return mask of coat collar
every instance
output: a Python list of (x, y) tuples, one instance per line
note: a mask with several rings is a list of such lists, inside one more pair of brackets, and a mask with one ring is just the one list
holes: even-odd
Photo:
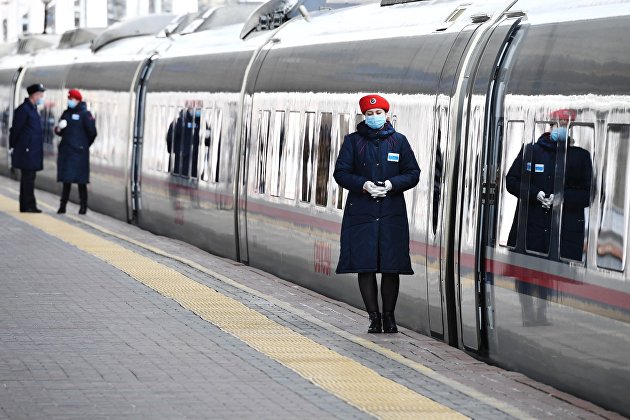
[(31, 102), (29, 98), (28, 97), (24, 99), (24, 103), (31, 107), (31, 108), (36, 110), (37, 108), (37, 106)]
[(359, 134), (363, 137), (367, 139), (379, 139), (383, 140), (389, 137), (395, 133), (395, 130), (392, 125), (387, 121), (381, 130), (376, 130), (371, 128), (363, 121), (357, 125), (357, 130)]

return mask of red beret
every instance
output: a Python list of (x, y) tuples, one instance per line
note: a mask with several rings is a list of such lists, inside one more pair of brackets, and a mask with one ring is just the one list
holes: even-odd
[(362, 113), (365, 114), (365, 112), (371, 109), (376, 109), (374, 108), (382, 109), (388, 113), (390, 105), (386, 99), (376, 94), (373, 94), (362, 97), (359, 101), (360, 108)]
[(69, 99), (71, 98), (75, 99), (79, 101), (82, 101), (82, 96), (79, 90), (75, 89), (71, 89), (68, 93), (68, 97)]
[(556, 120), (570, 120), (574, 121), (576, 117), (577, 114), (576, 110), (570, 109), (560, 109), (553, 111), (550, 115), (551, 119)]

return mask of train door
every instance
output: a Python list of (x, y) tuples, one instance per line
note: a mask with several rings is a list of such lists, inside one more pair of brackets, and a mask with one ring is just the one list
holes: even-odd
[(451, 157), (449, 153), (449, 134), (452, 97), (463, 54), (477, 26), (472, 25), (460, 32), (453, 43), (443, 67), (437, 92), (434, 120), (435, 120), (431, 175), (433, 182), (432, 199), (429, 204), (429, 225), (427, 243), (427, 263), (429, 326), (432, 336), (443, 338), (446, 342), (452, 342), (456, 337), (454, 320), (455, 314), (452, 282), (447, 282), (448, 253), (445, 247), (446, 243), (445, 220), (448, 216), (446, 210), (447, 200), (446, 196), (447, 182), (446, 172), (453, 166), (447, 162)]
[(262, 64), (266, 56), (274, 41), (272, 40), (264, 45), (254, 54), (244, 78), (244, 84), (241, 94), (241, 108), (237, 126), (240, 127), (240, 134), (237, 143), (238, 150), (237, 153), (238, 158), (237, 175), (235, 178), (235, 195), (236, 199), (235, 206), (235, 227), (237, 242), (237, 249), (238, 261), (245, 263), (249, 263), (247, 223), (247, 201), (249, 176), (249, 163), (251, 146), (252, 132), (255, 129), (254, 124), (252, 110), (253, 104), (253, 95), (257, 78)]
[(515, 48), (517, 36), (522, 27), (520, 14), (514, 14), (497, 23), (487, 41), (476, 66), (463, 112), (465, 119), (462, 124), (466, 131), (461, 151), (460, 177), (456, 207), (454, 250), (455, 289), (458, 313), (459, 346), (472, 351), (483, 352), (487, 347), (487, 329), (488, 316), (485, 298), (485, 250), (494, 229), (491, 215), (495, 213), (496, 178), (503, 131), (503, 121), (501, 116), (503, 92), (502, 73), (508, 71)]
[(152, 69), (153, 63), (157, 56), (153, 55), (142, 66), (139, 75), (135, 91), (135, 103), (134, 112), (135, 118), (133, 128), (133, 138), (131, 160), (128, 189), (129, 188), (127, 204), (127, 217), (128, 221), (137, 221), (138, 214), (141, 207), (141, 175), (142, 153), (142, 147), (144, 131), (144, 120), (147, 84)]
[(0, 70), (0, 111), (1, 115), (0, 126), (0, 172), (8, 174), (11, 168), (9, 149), (9, 131), (12, 121), (13, 113), (16, 106), (16, 91), (18, 79), (20, 76), (22, 68), (12, 69)]

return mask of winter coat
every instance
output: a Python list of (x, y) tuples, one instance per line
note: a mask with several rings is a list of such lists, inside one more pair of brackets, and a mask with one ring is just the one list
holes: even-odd
[(9, 138), (10, 146), (13, 149), (11, 159), (12, 167), (25, 170), (38, 171), (43, 170), (43, 137), (42, 122), (36, 106), (35, 107), (27, 97), (22, 104), (15, 110)]
[[(200, 133), (200, 117), (193, 116), (190, 111), (182, 111), (176, 121), (170, 124), (167, 135), (167, 149), (171, 157), (174, 155), (173, 173), (185, 176), (189, 176), (189, 167), (191, 167), (190, 177), (197, 178), (198, 157)], [(206, 130), (205, 146), (209, 146), (209, 130)]]
[[(345, 206), (341, 232), (341, 253), (336, 273), (379, 272), (384, 273), (413, 274), (409, 252), (409, 230), (405, 200), (403, 192), (414, 187), (419, 181), (420, 169), (410, 145), (405, 136), (396, 132), (388, 122), (380, 132), (370, 128), (362, 121), (357, 127), (357, 132), (345, 136), (335, 167), (334, 178), (339, 185), (349, 191)], [(362, 189), (366, 181), (387, 181), (392, 182), (392, 188), (384, 198), (374, 198)]]
[[(592, 166), (590, 153), (582, 148), (569, 145), (566, 152), (565, 179), (562, 193), (554, 189), (556, 165), (562, 163), (562, 158), (558, 163), (557, 148), (558, 144), (551, 139), (549, 133), (544, 133), (535, 144), (525, 146), (525, 153), (521, 150), (508, 172), (506, 178), (508, 192), (520, 199), (518, 204), (508, 239), (508, 245), (516, 247), (520, 208), (523, 202), (528, 203), (527, 221), (525, 238), (527, 249), (547, 254), (549, 250), (550, 238), (552, 227), (552, 208), (546, 210), (537, 199), (537, 194), (542, 190), (546, 196), (560, 194), (562, 199), (562, 217), (560, 239), (560, 256), (576, 260), (582, 260), (585, 229), (585, 208), (590, 205), (590, 191), (592, 179)], [(522, 179), (522, 174), (529, 175)]]
[(97, 135), (95, 119), (87, 109), (84, 102), (79, 102), (75, 108), (68, 108), (61, 115), (60, 120), (66, 120), (67, 126), (62, 129), (56, 128), (55, 133), (63, 137), (58, 147), (57, 176), (57, 182), (70, 183), (85, 184), (89, 183), (90, 168), (89, 157), (89, 149)]

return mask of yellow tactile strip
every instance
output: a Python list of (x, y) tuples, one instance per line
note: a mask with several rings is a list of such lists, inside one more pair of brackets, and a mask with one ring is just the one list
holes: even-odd
[(273, 321), (239, 302), (189, 278), (173, 269), (58, 219), (44, 214), (24, 214), (16, 211), (17, 202), (0, 195), (0, 210), (105, 261), (161, 294), (176, 301), (202, 318), (238, 338), (250, 346), (294, 371), (323, 389), (365, 412), (380, 418), (466, 418), (455, 411), (380, 375), (376, 372), (347, 357), (341, 355), (292, 330)]

